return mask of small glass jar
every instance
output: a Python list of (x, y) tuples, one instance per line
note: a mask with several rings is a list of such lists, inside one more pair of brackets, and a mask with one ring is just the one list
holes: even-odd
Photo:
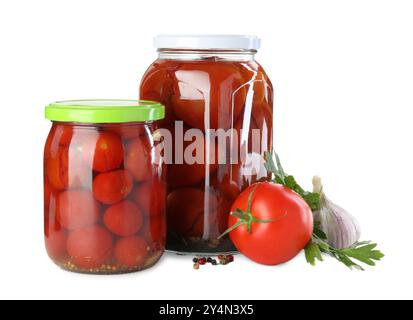
[(165, 201), (166, 197), (165, 168), (160, 158), (156, 158), (154, 151), (157, 143), (153, 137), (157, 127), (157, 120), (164, 119), (164, 108), (161, 104), (145, 101), (113, 100), (87, 100), (83, 101), (69, 101), (53, 103), (46, 107), (46, 118), (53, 122), (44, 150), (44, 227), (46, 249), (51, 259), (62, 268), (74, 272), (101, 274), (114, 274), (138, 271), (152, 266), (159, 260), (165, 250), (166, 228)]
[[(168, 188), (167, 208), (168, 224), (167, 249), (179, 253), (200, 254), (228, 253), (236, 250), (228, 237), (217, 239), (228, 227), (228, 219), (232, 204), (239, 194), (251, 184), (260, 180), (269, 178), (264, 166), (264, 153), (273, 149), (273, 86), (265, 71), (255, 59), (261, 41), (255, 36), (165, 36), (156, 37), (155, 43), (159, 56), (146, 72), (140, 86), (140, 98), (159, 101), (166, 106), (166, 118), (160, 122), (160, 127), (171, 131), (174, 142), (172, 153), (174, 157), (172, 163), (168, 164), (167, 184)], [(186, 150), (196, 153), (196, 161), (185, 161)], [(194, 139), (198, 132), (202, 139)]]

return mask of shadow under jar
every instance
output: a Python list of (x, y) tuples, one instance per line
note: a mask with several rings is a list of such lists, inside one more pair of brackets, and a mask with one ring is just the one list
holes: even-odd
[(53, 122), (44, 150), (44, 228), (46, 249), (51, 259), (62, 268), (74, 272), (101, 274), (113, 274), (133, 272), (153, 266), (161, 257), (165, 249), (166, 231), (165, 198), (166, 200), (165, 167), (160, 160), (155, 158), (154, 153), (157, 143), (154, 138), (157, 121), (164, 118), (164, 108), (161, 104), (144, 101), (114, 100), (83, 100), (51, 103), (46, 109), (46, 118)]
[(167, 216), (168, 226), (167, 249), (180, 254), (212, 254), (234, 252), (235, 248), (228, 237), (217, 239), (228, 227), (228, 218), (232, 204), (238, 195), (251, 184), (268, 177), (264, 164), (264, 153), (272, 149), (273, 137), (273, 87), (264, 69), (254, 60), (261, 41), (257, 38), (248, 36), (160, 36), (155, 39), (155, 45), (160, 56), (149, 68), (143, 77), (140, 88), (140, 98), (158, 101), (166, 106), (166, 116), (159, 126), (172, 132), (173, 144), (170, 154), (172, 161), (168, 164), (167, 185)]

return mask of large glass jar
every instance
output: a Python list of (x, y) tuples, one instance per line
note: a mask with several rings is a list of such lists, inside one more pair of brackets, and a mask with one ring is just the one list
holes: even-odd
[(55, 263), (66, 270), (84, 273), (107, 274), (132, 272), (147, 268), (155, 264), (164, 252), (166, 237), (166, 225), (165, 206), (166, 192), (164, 167), (154, 153), (156, 143), (153, 138), (156, 127), (156, 121), (164, 117), (164, 107), (157, 103), (117, 100), (99, 101), (69, 101), (50, 104), (46, 109), (46, 118), (54, 121), (45, 146), (44, 157), (44, 207), (45, 243), (48, 254)]
[(260, 44), (259, 38), (246, 36), (159, 36), (154, 40), (160, 57), (149, 67), (141, 82), (140, 91), (140, 99), (149, 99), (161, 102), (166, 106), (166, 117), (159, 126), (172, 132), (173, 142), (167, 177), (167, 214), (168, 228), (167, 249), (179, 253), (209, 254), (233, 252), (235, 248), (228, 237), (217, 239), (228, 228), (228, 219), (233, 201), (249, 185), (268, 176), (264, 166), (264, 153), (272, 149), (273, 109), (273, 86), (264, 70), (254, 58)]

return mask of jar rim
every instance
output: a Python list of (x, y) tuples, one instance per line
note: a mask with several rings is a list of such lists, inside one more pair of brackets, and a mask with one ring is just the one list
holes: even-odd
[(159, 50), (165, 49), (202, 50), (257, 50), (261, 48), (261, 41), (259, 37), (252, 35), (157, 35), (154, 40), (154, 47)]
[(103, 99), (91, 99), (87, 100), (75, 100), (59, 101), (51, 103), (45, 108), (45, 118), (52, 121), (67, 122), (90, 123), (115, 123), (144, 122), (155, 121), (164, 119), (165, 115), (165, 109), (163, 105), (157, 102), (144, 100)]

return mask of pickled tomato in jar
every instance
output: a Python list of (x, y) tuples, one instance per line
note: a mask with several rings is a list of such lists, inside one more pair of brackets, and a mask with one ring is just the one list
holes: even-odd
[(217, 239), (227, 228), (231, 205), (237, 196), (250, 185), (255, 182), (268, 177), (264, 164), (264, 153), (273, 149), (273, 88), (268, 76), (256, 60), (255, 56), (260, 46), (260, 40), (253, 36), (160, 36), (155, 39), (155, 43), (159, 57), (149, 68), (142, 79), (140, 87), (140, 98), (155, 100), (164, 104), (166, 117), (158, 126), (170, 132), (172, 139), (169, 161), (167, 165), (167, 249), (182, 254), (212, 254), (234, 252), (235, 248), (228, 237)]
[(52, 121), (52, 126), (45, 145), (44, 156), (44, 201), (45, 243), (48, 255), (61, 268), (75, 272), (99, 274), (113, 274), (133, 272), (151, 267), (158, 261), (164, 252), (166, 239), (166, 211), (165, 165), (154, 157), (157, 142), (153, 137), (157, 129), (158, 121), (164, 119), (164, 107), (157, 102), (116, 100), (59, 101), (46, 107), (46, 118)]

